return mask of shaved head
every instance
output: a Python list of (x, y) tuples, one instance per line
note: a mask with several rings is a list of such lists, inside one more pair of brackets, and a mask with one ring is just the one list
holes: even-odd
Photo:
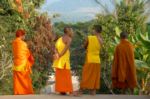
[(72, 28), (70, 26), (66, 26), (65, 28), (64, 26), (64, 33), (66, 33), (67, 35), (68, 30)]
[(102, 26), (100, 25), (94, 25), (93, 28), (97, 33), (101, 33), (102, 31)]
[(71, 37), (73, 36), (73, 31), (71, 27), (70, 26), (66, 26), (64, 29), (64, 34), (66, 34)]
[(128, 33), (126, 32), (121, 32), (120, 34), (120, 38), (123, 39), (127, 39), (128, 37)]

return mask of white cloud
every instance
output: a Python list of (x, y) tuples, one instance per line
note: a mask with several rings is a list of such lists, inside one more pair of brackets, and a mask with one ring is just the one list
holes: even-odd
[(60, 12), (62, 13), (58, 12), (52, 11), (49, 12), (51, 16), (51, 14), (59, 13), (61, 16), (58, 18), (53, 20), (57, 21), (61, 21), (59, 20), (63, 21), (67, 21), (65, 22), (71, 21), (72, 22), (81, 21), (85, 21), (89, 20), (94, 19), (96, 14), (101, 12), (101, 9), (98, 7), (81, 7), (73, 11), (69, 12)]
[(72, 12), (74, 13), (87, 13), (96, 14), (100, 12), (102, 10), (98, 7), (82, 7), (74, 11)]

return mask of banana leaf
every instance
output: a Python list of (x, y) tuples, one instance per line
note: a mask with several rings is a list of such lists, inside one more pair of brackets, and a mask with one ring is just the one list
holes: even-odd
[(115, 31), (117, 36), (120, 37), (121, 29), (120, 31), (119, 27), (115, 27)]
[(137, 69), (137, 70), (142, 71), (150, 71), (150, 67), (146, 62), (139, 60), (135, 60), (136, 65)]
[(141, 34), (140, 35), (139, 33), (138, 38), (142, 43), (142, 44), (145, 48), (150, 49), (150, 40)]

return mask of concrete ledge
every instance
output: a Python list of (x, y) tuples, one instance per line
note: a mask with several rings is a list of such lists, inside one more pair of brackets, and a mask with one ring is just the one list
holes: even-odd
[(128, 95), (97, 95), (93, 96), (89, 95), (83, 95), (79, 97), (69, 96), (65, 96), (59, 95), (52, 94), (48, 95), (16, 95), (18, 96), (12, 95), (0, 96), (0, 99), (150, 99), (150, 96), (142, 96)]

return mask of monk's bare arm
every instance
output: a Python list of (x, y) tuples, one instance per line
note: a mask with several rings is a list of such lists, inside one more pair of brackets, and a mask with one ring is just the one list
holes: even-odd
[(59, 53), (56, 47), (54, 47), (53, 51), (54, 49), (54, 54), (58, 54)]
[(86, 38), (83, 45), (81, 46), (86, 49), (88, 45), (88, 38)]
[(59, 57), (59, 53), (57, 49), (56, 48), (55, 46), (53, 49), (54, 51), (53, 56), (53, 60), (60, 58)]
[(63, 56), (70, 47), (72, 39), (70, 38), (68, 38), (66, 42), (66, 45), (62, 52), (59, 54), (59, 57)]
[(103, 39), (101, 35), (100, 34), (99, 41), (102, 46), (103, 44)]

